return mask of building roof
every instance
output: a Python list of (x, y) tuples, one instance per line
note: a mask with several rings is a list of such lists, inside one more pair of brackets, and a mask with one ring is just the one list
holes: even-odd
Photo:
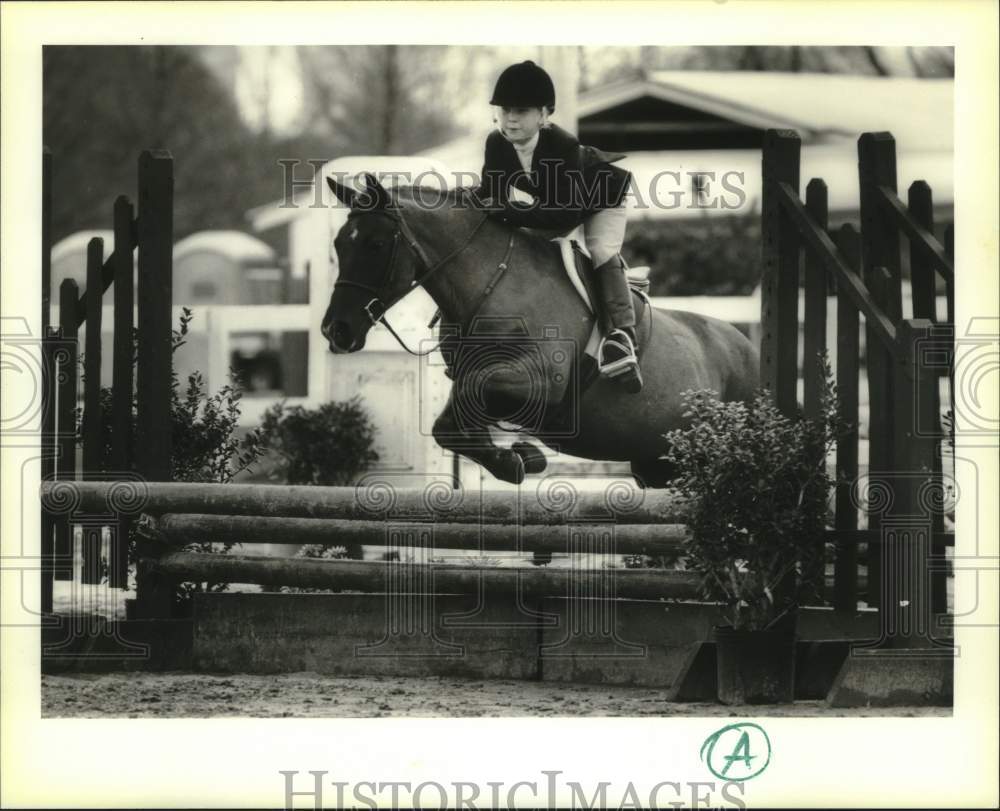
[[(899, 152), (950, 152), (953, 147), (953, 110), (954, 82), (949, 79), (923, 79), (832, 74), (732, 71), (660, 71), (651, 73), (646, 79), (624, 81), (598, 87), (579, 94), (578, 113), (580, 120), (611, 110), (639, 98), (651, 97), (759, 129), (776, 128), (797, 130), (805, 144), (841, 142), (851, 149), (862, 132), (889, 131), (895, 136)], [(420, 153), (440, 160), (456, 171), (480, 171), (485, 130), (458, 138)]]
[(949, 150), (953, 144), (954, 81), (950, 79), (922, 79), (907, 77), (886, 77), (823, 73), (676, 71), (656, 71), (644, 82), (622, 83), (581, 94), (578, 108), (581, 119), (596, 110), (615, 106), (628, 98), (644, 93), (694, 107), (752, 126), (798, 129), (804, 139), (832, 135), (854, 138), (866, 131), (891, 131), (901, 148), (917, 150)]
[(271, 247), (257, 238), (244, 232), (235, 230), (208, 230), (194, 233), (178, 241), (173, 247), (173, 256), (176, 260), (190, 253), (207, 251), (221, 254), (237, 262), (258, 262), (275, 261), (275, 253)]
[[(641, 98), (653, 98), (752, 128), (792, 128), (803, 138), (802, 169), (803, 186), (813, 176), (827, 179), (832, 210), (857, 208), (857, 138), (862, 132), (891, 131), (897, 143), (901, 197), (912, 180), (924, 179), (934, 188), (936, 204), (948, 204), (953, 198), (953, 81), (807, 73), (661, 71), (640, 80), (623, 81), (581, 93), (577, 104), (582, 127), (588, 117), (600, 116), (603, 121), (613, 120), (615, 109)], [(632, 172), (638, 189), (648, 192), (653, 187), (669, 198), (674, 188), (689, 193), (689, 177), (671, 186), (663, 172), (741, 172), (747, 197), (737, 210), (741, 213), (752, 211), (760, 188), (760, 149), (706, 147), (693, 149), (627, 150), (627, 156), (619, 165)], [(448, 142), (422, 153), (446, 163), (453, 172), (480, 172), (482, 164), (484, 139), (488, 130), (484, 130)], [(670, 208), (651, 206), (637, 216), (668, 217), (696, 215), (684, 206)], [(706, 214), (726, 214), (721, 208)]]

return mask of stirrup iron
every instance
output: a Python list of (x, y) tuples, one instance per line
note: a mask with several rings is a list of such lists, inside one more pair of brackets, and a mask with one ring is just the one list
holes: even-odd
[[(598, 350), (598, 371), (603, 376), (614, 378), (626, 373), (631, 369), (639, 367), (634, 344), (629, 334), (622, 329), (614, 329), (602, 340)], [(606, 363), (602, 362), (605, 354), (605, 347), (610, 343), (621, 348), (624, 356), (616, 360)]]

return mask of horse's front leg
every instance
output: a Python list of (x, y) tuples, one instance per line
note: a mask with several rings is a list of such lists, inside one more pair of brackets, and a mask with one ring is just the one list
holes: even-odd
[(455, 383), (444, 409), (435, 421), (432, 431), (435, 441), (443, 448), (465, 456), (483, 467), (499, 480), (520, 485), (527, 473), (541, 472), (546, 466), (545, 455), (528, 442), (517, 442), (509, 449), (495, 446), (490, 433), (490, 426), (497, 424), (489, 418), (488, 410), (470, 406), (470, 393), (464, 386), (469, 385), (461, 376)]
[(515, 451), (497, 447), (493, 442), (489, 432), (489, 423), (470, 420), (471, 415), (464, 413), (458, 404), (453, 390), (442, 413), (436, 419), (432, 429), (432, 435), (439, 446), (465, 457), (479, 464), (501, 481), (520, 484), (525, 476), (525, 468), (520, 456)]

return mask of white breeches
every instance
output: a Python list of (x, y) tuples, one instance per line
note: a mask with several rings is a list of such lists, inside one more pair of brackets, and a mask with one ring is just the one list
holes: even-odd
[(627, 209), (624, 201), (621, 205), (599, 211), (584, 221), (583, 225), (585, 245), (593, 261), (595, 268), (600, 266), (621, 252), (625, 237), (627, 221)]

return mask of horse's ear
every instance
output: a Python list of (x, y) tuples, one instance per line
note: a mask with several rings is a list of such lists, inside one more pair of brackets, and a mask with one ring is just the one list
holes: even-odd
[(365, 172), (364, 177), (366, 192), (370, 199), (372, 208), (377, 209), (388, 208), (391, 202), (391, 198), (389, 193), (373, 174)]
[(342, 185), (336, 181), (331, 177), (327, 177), (327, 181), (329, 186), (340, 202), (349, 207), (354, 207), (357, 193), (348, 187)]

